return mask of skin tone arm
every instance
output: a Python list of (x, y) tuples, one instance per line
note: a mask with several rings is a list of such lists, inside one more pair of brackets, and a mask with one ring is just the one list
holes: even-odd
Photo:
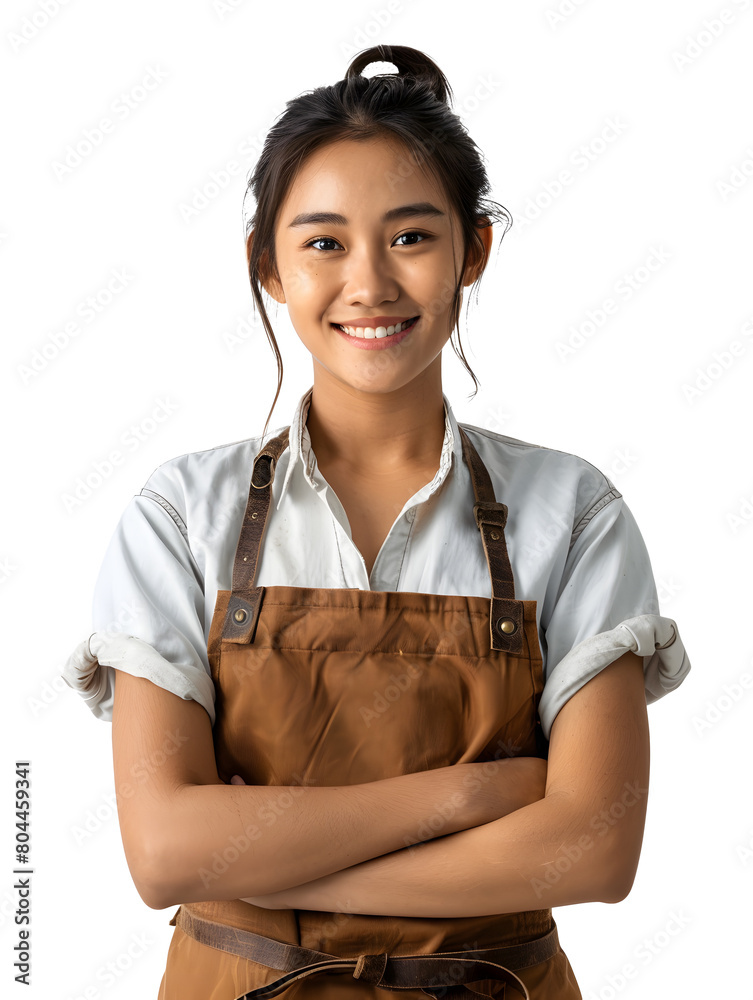
[(625, 898), (633, 884), (643, 837), (649, 779), (649, 734), (641, 659), (630, 651), (604, 669), (572, 696), (559, 712), (551, 730), (545, 797), (497, 820), (379, 858), (298, 887), (265, 897), (250, 897), (259, 906), (338, 911), (338, 900), (349, 900), (349, 912), (415, 917), (458, 917), (523, 911), (590, 901), (617, 902)]
[(210, 718), (199, 703), (182, 699), (145, 679), (116, 670), (112, 733), (115, 780), (120, 825), (127, 861), (137, 889), (147, 906), (158, 909), (184, 902), (242, 898), (298, 886), (424, 840), (485, 824), (542, 797), (547, 763), (536, 758), (511, 758), (494, 762), (461, 764), (351, 786), (264, 786), (224, 784), (217, 774)]

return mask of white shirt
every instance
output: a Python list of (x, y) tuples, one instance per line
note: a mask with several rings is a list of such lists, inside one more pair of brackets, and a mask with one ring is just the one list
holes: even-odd
[[(546, 739), (559, 709), (581, 686), (629, 649), (642, 656), (648, 704), (678, 686), (691, 668), (674, 620), (659, 616), (657, 590), (644, 540), (620, 492), (602, 472), (580, 457), (462, 423), (490, 474), (496, 498), (508, 506), (506, 538), (518, 600), (535, 600), (545, 682), (539, 710)], [(72, 652), (61, 676), (83, 696), (96, 718), (112, 720), (114, 667), (147, 679), (181, 697), (202, 703), (214, 724), (214, 688), (207, 656), (207, 642), (218, 590), (231, 590), (234, 557), (248, 495), (253, 460), (265, 441), (256, 437), (173, 458), (159, 466), (125, 508), (107, 549), (95, 587), (93, 606), (94, 633)], [(288, 445), (276, 465), (268, 522), (261, 549), (255, 585), (324, 588), (350, 588), (491, 597), (491, 579), (473, 512), (474, 496), (456, 419), (445, 395), (445, 436), (436, 475), (405, 503), (380, 549), (370, 575), (352, 537), (344, 507), (320, 473), (305, 422), (313, 386), (300, 398), (291, 425)], [(283, 430), (280, 424), (265, 440)]]

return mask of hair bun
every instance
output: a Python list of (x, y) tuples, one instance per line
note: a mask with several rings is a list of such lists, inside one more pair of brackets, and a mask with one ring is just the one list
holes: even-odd
[[(452, 93), (448, 80), (433, 60), (419, 50), (410, 47), (397, 45), (377, 45), (362, 51), (352, 60), (346, 72), (345, 79), (349, 80), (361, 74), (364, 69), (373, 62), (387, 62), (396, 65), (399, 76), (410, 77), (426, 84), (439, 101), (449, 106)], [(396, 74), (374, 74), (378, 76), (393, 76)]]

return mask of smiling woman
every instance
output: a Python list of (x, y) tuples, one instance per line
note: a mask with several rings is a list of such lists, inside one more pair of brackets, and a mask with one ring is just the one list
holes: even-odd
[[(135, 885), (148, 906), (178, 906), (159, 1000), (232, 1000), (279, 996), (350, 999), (490, 996), (572, 1000), (582, 995), (559, 940), (551, 907), (587, 901), (618, 902), (630, 892), (641, 850), (650, 773), (647, 704), (677, 687), (690, 668), (675, 622), (661, 616), (649, 557), (633, 516), (609, 477), (582, 458), (458, 422), (442, 388), (441, 353), (457, 327), (464, 289), (479, 280), (490, 257), (495, 220), (504, 235), (511, 219), (491, 200), (481, 155), (449, 105), (450, 86), (429, 56), (404, 46), (377, 46), (358, 55), (341, 81), (293, 99), (268, 136), (250, 182), (257, 206), (245, 233), (251, 290), (278, 362), (278, 390), (262, 434), (164, 462), (128, 506), (107, 551), (94, 596), (95, 631), (69, 658), (64, 675), (100, 718), (112, 719), (114, 764), (122, 840)], [(301, 398), (291, 423), (265, 435), (282, 381), (282, 364), (263, 295), (286, 305), (293, 327), (312, 357), (313, 384)], [(367, 65), (385, 60), (398, 72), (364, 77)], [(124, 605), (134, 609), (127, 626), (111, 627)]]

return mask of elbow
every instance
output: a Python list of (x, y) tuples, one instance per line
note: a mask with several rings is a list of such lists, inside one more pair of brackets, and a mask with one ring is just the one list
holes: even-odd
[(600, 824), (598, 836), (600, 842), (599, 862), (595, 880), (598, 893), (598, 902), (615, 903), (623, 901), (631, 892), (637, 872), (642, 847), (645, 815), (645, 809), (640, 813), (636, 813), (611, 826), (608, 831)]
[(161, 910), (178, 904), (182, 901), (178, 898), (181, 894), (177, 890), (176, 886), (167, 878), (161, 870), (151, 869), (142, 873), (136, 885), (137, 890), (144, 903), (152, 909)]
[(606, 903), (618, 903), (624, 900), (629, 894), (634, 883), (635, 873), (631, 875), (616, 878), (611, 881), (603, 888), (600, 901)]
[(618, 883), (608, 886), (601, 892), (597, 901), (610, 904), (618, 903), (622, 901), (628, 896), (632, 886), (632, 881), (628, 884), (622, 883)]
[(150, 909), (161, 910), (174, 905), (180, 905), (174, 900), (175, 893), (169, 893), (162, 885), (141, 881), (135, 882), (137, 891), (142, 900)]
[[(121, 819), (121, 834), (127, 862), (134, 885), (142, 901), (151, 909), (159, 910), (195, 900), (199, 870), (193, 853), (193, 840), (186, 832), (178, 801), (174, 797), (168, 803), (153, 801), (149, 810), (143, 809), (137, 814), (124, 813)], [(196, 878), (189, 877), (192, 872)]]
[(186, 893), (182, 892), (176, 881), (172, 876), (169, 866), (165, 861), (163, 856), (151, 856), (133, 868), (129, 865), (136, 890), (144, 903), (151, 909), (160, 910), (188, 901)]
[(129, 869), (136, 889), (143, 902), (151, 909), (160, 910), (176, 904), (178, 895), (164, 866), (159, 859), (149, 855), (133, 862), (127, 854)]
[(638, 861), (638, 855), (633, 851), (625, 850), (615, 852), (605, 859), (601, 868), (598, 901), (606, 903), (617, 903), (623, 901), (629, 894), (632, 889), (637, 871)]
[(175, 859), (175, 850), (167, 850), (154, 838), (150, 838), (148, 843), (126, 846), (126, 858), (134, 885), (142, 901), (151, 909), (160, 910), (189, 900), (180, 897), (184, 895), (175, 877), (174, 863)]
[[(568, 815), (561, 803), (557, 803), (560, 819), (557, 843), (552, 847), (555, 860), (546, 865), (545, 872), (536, 879), (537, 886), (549, 888), (562, 881), (557, 901), (550, 897), (549, 904), (554, 906), (582, 902), (616, 903), (625, 899), (631, 891), (637, 872), (643, 837), (643, 815), (628, 828), (627, 823), (609, 825), (602, 820), (603, 813), (596, 813), (591, 810), (576, 810)], [(536, 887), (536, 895), (542, 891)]]
[(620, 842), (612, 838), (609, 843), (596, 841), (588, 834), (583, 834), (568, 848), (564, 849), (564, 857), (559, 858), (555, 866), (559, 874), (553, 878), (546, 876), (548, 883), (563, 878), (562, 897), (558, 902), (550, 901), (554, 905), (564, 905), (575, 902), (592, 902), (615, 903), (624, 900), (631, 891), (636, 875), (640, 851), (640, 844)]

